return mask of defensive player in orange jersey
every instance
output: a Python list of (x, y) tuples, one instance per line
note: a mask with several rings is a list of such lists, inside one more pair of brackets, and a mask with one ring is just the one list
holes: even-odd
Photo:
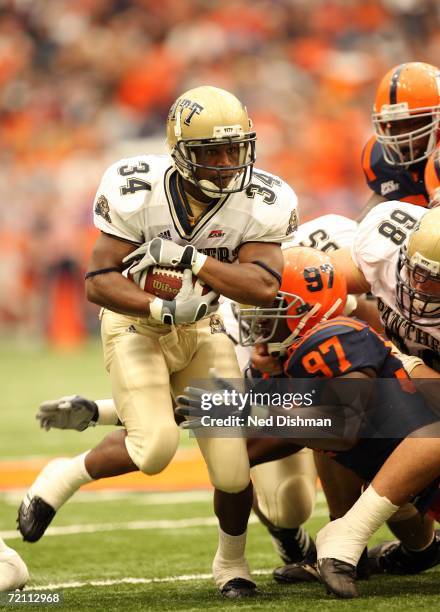
[[(274, 308), (250, 308), (241, 312), (241, 317), (248, 324), (249, 334), (242, 342), (267, 346), (266, 372), (274, 377), (284, 376), (295, 379), (289, 389), (297, 392), (314, 387), (310, 379), (337, 379), (330, 401), (323, 401), (322, 386), (317, 387), (317, 401), (310, 406), (304, 405), (289, 411), (290, 419), (331, 417), (333, 428), (325, 432), (295, 424), (285, 432), (290, 439), (275, 440), (274, 445), (292, 450), (304, 446), (329, 452), (337, 462), (353, 471), (366, 482), (373, 482), (382, 465), (401, 444), (407, 444), (406, 436), (427, 427), (439, 427), (438, 415), (427, 407), (409, 381), (402, 362), (388, 343), (364, 322), (338, 315), (345, 296), (344, 277), (325, 255), (309, 249), (292, 249), (284, 252), (285, 264), (282, 284)], [(340, 538), (342, 546), (335, 549), (333, 524), (339, 526), (341, 519), (328, 524), (321, 532), (318, 549), (318, 567), (328, 589), (342, 597), (357, 597), (355, 582), (355, 565), (347, 560), (347, 555), (354, 555), (357, 560), (366, 543), (362, 534), (356, 539), (355, 529), (369, 520), (374, 530), (408, 501), (416, 496), (423, 501), (423, 509), (431, 508), (431, 497), (439, 485), (435, 480), (440, 474), (440, 459), (419, 463), (407, 453), (402, 453), (403, 459), (399, 475), (394, 465), (394, 475), (401, 479), (408, 473), (410, 483), (403, 482), (401, 493), (397, 484), (391, 494), (392, 500), (381, 497), (386, 494), (369, 487), (357, 512), (349, 511), (351, 522), (347, 520), (347, 532), (342, 531)], [(210, 401), (211, 391), (187, 388), (184, 395), (177, 398), (180, 414), (197, 419), (188, 424), (192, 427), (204, 426), (203, 417), (223, 417), (229, 413), (251, 418), (286, 414), (284, 409), (258, 405), (249, 401), (244, 412), (234, 410), (232, 395), (220, 406)], [(217, 378), (216, 384), (225, 399), (231, 390), (226, 381)], [(382, 509), (369, 515), (368, 507), (378, 503), (385, 504), (388, 515), (384, 519)], [(437, 560), (438, 546), (433, 540), (424, 552)], [(425, 458), (424, 444), (419, 441), (416, 451)], [(440, 442), (436, 440), (428, 446), (440, 449)], [(380, 393), (373, 382), (380, 378)], [(267, 392), (267, 387), (258, 389), (260, 396)]]
[(377, 90), (372, 115), (374, 134), (365, 146), (362, 156), (362, 165), (368, 185), (373, 192), (359, 220), (363, 218), (372, 207), (381, 202), (388, 200), (399, 200), (426, 207), (429, 200), (424, 178), (424, 170), (428, 159), (433, 153), (439, 141), (440, 135), (440, 71), (437, 67), (421, 62), (409, 62), (397, 66), (388, 71), (382, 79)]

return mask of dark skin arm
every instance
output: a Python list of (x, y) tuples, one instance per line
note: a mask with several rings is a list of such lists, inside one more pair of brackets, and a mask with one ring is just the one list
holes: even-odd
[[(259, 266), (249, 262), (256, 260), (262, 261), (281, 275), (283, 267), (282, 253), (279, 245), (271, 243), (247, 243), (241, 247), (239, 254), (239, 266), (220, 262), (209, 256), (198, 276), (216, 291), (239, 302), (262, 305), (271, 305), (274, 299), (279, 286), (275, 277)], [(124, 277), (118, 272), (112, 272), (90, 277), (86, 282), (87, 300), (119, 313), (137, 316), (148, 316), (150, 303), (155, 297), (140, 289), (132, 282)], [(136, 246), (102, 233), (96, 241), (89, 265), (88, 270), (91, 271), (113, 267), (123, 268), (122, 259), (135, 250)]]
[(199, 278), (205, 282), (217, 292), (237, 302), (246, 304), (266, 306), (271, 306), (274, 300), (279, 287), (277, 279), (263, 268), (250, 262), (257, 260), (263, 262), (274, 271), (281, 275), (283, 270), (283, 258), (280, 246), (273, 243), (249, 242), (240, 247), (238, 256), (239, 266), (221, 262), (209, 256), (198, 274)]
[[(86, 294), (89, 301), (119, 313), (137, 316), (148, 316), (150, 303), (155, 297), (140, 289), (136, 284), (126, 278), (118, 271), (93, 276), (86, 280)], [(96, 242), (88, 267), (88, 272), (113, 267), (123, 269), (122, 259), (136, 248), (135, 245), (113, 238), (107, 234), (101, 233)]]
[(362, 221), (369, 212), (378, 204), (388, 200), (380, 195), (373, 192), (367, 203), (361, 212), (356, 220), (358, 223)]

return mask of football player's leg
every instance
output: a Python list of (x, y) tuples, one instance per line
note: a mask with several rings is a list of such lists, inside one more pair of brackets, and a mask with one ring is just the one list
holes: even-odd
[(329, 524), (319, 532), (317, 538), (318, 560), (321, 577), (329, 590), (342, 597), (356, 597), (357, 593), (354, 581), (354, 568), (363, 550), (372, 534), (417, 492), (421, 491), (440, 475), (440, 438), (421, 437), (425, 435), (432, 435), (428, 428), (419, 431), (420, 437), (413, 437), (404, 439), (387, 460), (370, 485), (351, 509), (341, 518)]
[(145, 474), (156, 474), (166, 467), (176, 452), (180, 437), (179, 429), (175, 421), (170, 391), (169, 370), (160, 343), (162, 328), (156, 329), (137, 323), (134, 332), (127, 328), (127, 318), (105, 311), (102, 321), (102, 334), (106, 364), (109, 370), (112, 386), (112, 394), (119, 417), (127, 433), (125, 444), (129, 455), (134, 464)]
[(440, 564), (440, 538), (435, 532), (433, 519), (427, 515), (422, 515), (410, 502), (402, 506), (387, 522), (390, 529), (399, 540), (384, 542), (369, 550), (368, 554), (371, 571), (375, 573), (385, 573), (402, 575), (419, 573)]
[(125, 444), (126, 431), (122, 430), (109, 433), (96, 447), (76, 457), (56, 459), (47, 464), (27, 492), (19, 509), (18, 516), (18, 528), (26, 541), (34, 542), (40, 539), (53, 519), (60, 507), (83, 485), (93, 480), (119, 475), (138, 470), (128, 454)]
[[(327, 455), (315, 452), (314, 459), (329, 509), (329, 517), (331, 521), (343, 515), (359, 497), (363, 481), (351, 471), (337, 463)], [(274, 577), (277, 581), (285, 583), (309, 582), (319, 580), (316, 564), (316, 549), (310, 554), (302, 561), (277, 568), (274, 572)], [(366, 549), (356, 569), (358, 578), (367, 578), (369, 574)]]
[[(252, 595), (255, 591), (255, 585), (251, 580), (249, 569), (245, 557), (245, 549), (248, 519), (251, 510), (253, 494), (250, 479), (250, 471), (245, 439), (238, 438), (197, 438), (198, 443), (208, 468), (211, 482), (215, 488), (214, 507), (219, 520), (219, 545), (213, 564), (214, 578), (223, 595), (231, 598)], [(197, 345), (191, 361), (186, 368), (172, 376), (173, 393), (177, 395), (188, 385), (197, 380), (210, 378), (209, 369), (214, 368), (221, 377), (232, 379), (242, 379), (238, 365), (233, 344), (224, 333), (211, 332), (208, 319), (199, 323), (197, 327)]]
[(313, 452), (309, 449), (303, 449), (297, 453), (283, 459), (262, 464), (252, 468), (251, 473), (255, 492), (254, 505), (254, 510), (268, 530), (271, 535), (274, 546), (284, 562), (288, 564), (302, 561), (306, 555), (314, 552), (314, 543), (301, 525), (311, 516), (314, 507), (316, 495), (316, 470), (313, 458)]
[(23, 588), (29, 578), (29, 574), (26, 565), (18, 553), (6, 545), (4, 541), (0, 537), (0, 592)]

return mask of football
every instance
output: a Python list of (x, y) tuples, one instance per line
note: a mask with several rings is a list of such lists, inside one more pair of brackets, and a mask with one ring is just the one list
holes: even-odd
[[(173, 300), (181, 288), (183, 280), (183, 269), (179, 268), (160, 266), (153, 266), (148, 268), (135, 278), (129, 273), (129, 278), (138, 284), (144, 291), (164, 300)], [(193, 275), (192, 280), (193, 286), (199, 295), (204, 295), (212, 289), (197, 277)]]

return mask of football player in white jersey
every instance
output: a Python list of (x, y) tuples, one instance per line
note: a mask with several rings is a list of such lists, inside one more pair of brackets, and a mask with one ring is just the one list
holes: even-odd
[[(301, 526), (309, 517), (313, 510), (315, 499), (316, 472), (311, 449), (305, 449), (281, 460), (261, 464), (251, 470), (258, 506), (253, 505), (260, 518), (268, 528), (276, 548), (285, 563), (299, 562), (307, 553), (314, 554), (314, 544)], [(43, 403), (38, 414), (42, 426), (48, 429), (52, 427), (82, 430), (91, 424), (117, 425), (119, 419), (112, 399), (92, 401), (80, 396), (70, 396)], [(350, 245), (357, 226), (356, 222), (339, 215), (325, 215), (301, 225), (294, 239), (288, 242), (290, 246), (313, 245), (327, 252)], [(236, 312), (238, 304), (223, 297), (219, 310), (222, 320), (217, 321), (220, 327), (224, 325), (227, 334), (233, 341), (241, 371), (245, 371), (249, 364), (250, 350), (239, 345), (239, 336)], [(89, 456), (89, 463), (93, 463), (94, 477), (98, 478), (117, 474), (118, 461), (114, 457), (114, 434), (110, 434)], [(60, 467), (58, 478), (65, 478)], [(249, 452), (252, 460), (253, 447), (249, 447)], [(320, 458), (320, 464), (324, 463), (326, 458)]]
[[(386, 334), (401, 350), (400, 358), (411, 377), (425, 379), (437, 388), (440, 369), (440, 208), (427, 210), (402, 202), (388, 202), (379, 205), (370, 212), (361, 223), (350, 254), (344, 249), (333, 255), (339, 266), (343, 266), (349, 291), (365, 291), (370, 289), (378, 299), (380, 313)], [(353, 568), (370, 536), (411, 497), (412, 492), (421, 490), (440, 475), (440, 444), (437, 433), (420, 432), (419, 438), (403, 440), (359, 500), (344, 516), (323, 528), (318, 535), (318, 561), (321, 577), (331, 591), (342, 597), (352, 596)], [(429, 520), (425, 519), (425, 543), (403, 551), (400, 545), (395, 543), (381, 558), (386, 562), (387, 554), (411, 558), (416, 564), (430, 548), (440, 545)]]
[(18, 589), (22, 589), (25, 585), (29, 578), (29, 574), (26, 565), (18, 553), (6, 545), (2, 538), (0, 538), (0, 592)]
[[(175, 454), (179, 441), (179, 429), (175, 422), (171, 395), (178, 395), (192, 380), (207, 378), (212, 367), (227, 379), (241, 377), (232, 342), (208, 315), (214, 311), (218, 293), (247, 304), (271, 304), (279, 287), (283, 264), (280, 244), (290, 238), (297, 226), (297, 199), (292, 189), (278, 177), (254, 169), (256, 136), (244, 105), (229, 92), (205, 85), (182, 94), (172, 106), (167, 121), (167, 140), (170, 156), (142, 155), (115, 163), (104, 174), (94, 202), (94, 223), (102, 231), (96, 243), (86, 277), (87, 299), (103, 307), (101, 323), (105, 365), (110, 375), (113, 396), (124, 431), (113, 433), (113, 452), (118, 462), (111, 461), (110, 473), (139, 469), (147, 475), (162, 471)], [(244, 555), (247, 522), (253, 498), (245, 439), (205, 438), (197, 439), (215, 489), (214, 506), (220, 522), (219, 545), (213, 566), (214, 580), (226, 597), (249, 595), (255, 590)], [(35, 539), (35, 534), (80, 485), (94, 478), (93, 450), (75, 459), (51, 462), (30, 489), (19, 511), (19, 526), (25, 538)], [(147, 293), (122, 274), (128, 263), (132, 277), (141, 279), (151, 265), (185, 269), (182, 289), (174, 300), (164, 300)], [(202, 296), (192, 286), (193, 274), (213, 290)], [(62, 469), (63, 478), (55, 479)]]

